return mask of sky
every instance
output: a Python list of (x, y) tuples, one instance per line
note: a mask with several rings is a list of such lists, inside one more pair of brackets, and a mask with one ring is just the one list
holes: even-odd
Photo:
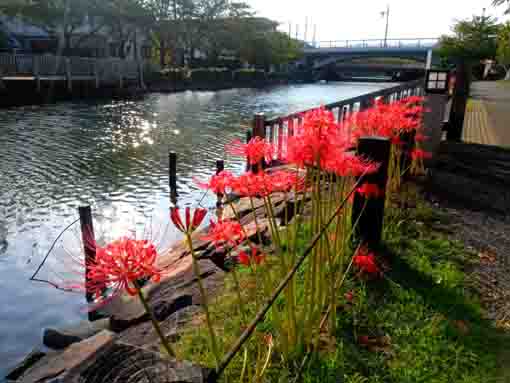
[(338, 0), (246, 0), (257, 12), (261, 16), (268, 17), (281, 23), (280, 30), (289, 32), (289, 23), (292, 23), (292, 36), (296, 34), (296, 24), (299, 24), (299, 38), (304, 39), (305, 26), (307, 16), (309, 25), (307, 36), (308, 41), (313, 41), (313, 24), (317, 24), (317, 41), (378, 38), (384, 38), (385, 20), (380, 14), (390, 5), (389, 38), (416, 38), (435, 37), (449, 33), (454, 20), (469, 18), (473, 15), (481, 15), (485, 6), (487, 15), (495, 16), (501, 21), (509, 20), (509, 17), (503, 15), (505, 7), (493, 8), (491, 0), (352, 0), (348, 1)]

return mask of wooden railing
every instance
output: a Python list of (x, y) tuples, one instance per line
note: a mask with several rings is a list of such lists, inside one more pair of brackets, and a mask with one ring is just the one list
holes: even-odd
[[(345, 121), (349, 116), (353, 114), (371, 107), (375, 101), (382, 98), (385, 102), (390, 103), (397, 101), (410, 96), (419, 96), (423, 95), (423, 80), (417, 80), (393, 87), (384, 89), (371, 93), (340, 101), (323, 106), (333, 113), (338, 122)], [(282, 117), (277, 117), (269, 120), (265, 118), (264, 114), (257, 114), (254, 119), (253, 129), (250, 136), (257, 136), (262, 137), (278, 146), (278, 157), (286, 152), (285, 143), (287, 137), (292, 136), (300, 131), (302, 124), (304, 113), (314, 109), (295, 113)], [(275, 158), (276, 161), (282, 158)]]
[(71, 77), (76, 80), (96, 80), (96, 83), (118, 83), (124, 80), (130, 80), (139, 79), (145, 63), (136, 61), (113, 58), (100, 59), (79, 57), (66, 57), (50, 55), (24, 55), (0, 54), (0, 78), (5, 77), (15, 78), (30, 77), (46, 79), (67, 78)]

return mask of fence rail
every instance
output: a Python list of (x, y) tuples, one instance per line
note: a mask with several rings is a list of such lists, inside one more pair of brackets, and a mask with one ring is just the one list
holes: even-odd
[[(324, 107), (333, 113), (338, 122), (345, 121), (352, 114), (366, 109), (373, 105), (375, 101), (383, 98), (387, 103), (392, 103), (407, 97), (423, 95), (423, 79), (409, 82), (393, 87), (384, 89), (352, 98), (325, 105)], [(280, 160), (286, 150), (285, 145), (286, 137), (292, 136), (300, 131), (304, 113), (314, 109), (310, 109), (285, 116), (266, 120), (263, 115), (256, 116), (254, 124), (253, 135), (262, 136), (268, 141), (278, 146), (277, 156), (276, 160)]]
[(102, 59), (78, 57), (67, 57), (50, 55), (0, 54), (0, 79), (5, 78), (21, 78), (32, 77), (40, 79), (67, 79), (72, 78), (86, 80), (86, 79), (95, 80), (97, 84), (102, 83), (110, 84), (122, 82), (124, 80), (136, 80), (141, 78), (143, 69), (148, 63), (129, 60), (124, 60), (116, 58), (110, 58)]

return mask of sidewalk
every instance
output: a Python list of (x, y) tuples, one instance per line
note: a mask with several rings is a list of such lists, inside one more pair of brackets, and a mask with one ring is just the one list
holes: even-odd
[(510, 148), (510, 85), (507, 85), (495, 82), (476, 82), (472, 84), (471, 97), (468, 103), (464, 125), (463, 134), (462, 138), (464, 142), (498, 146)]

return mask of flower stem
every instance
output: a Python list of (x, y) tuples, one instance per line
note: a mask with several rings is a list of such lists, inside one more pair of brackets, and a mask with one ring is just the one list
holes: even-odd
[(135, 282), (135, 287), (139, 298), (146, 312), (149, 316), (151, 320), (153, 326), (157, 334), (158, 335), (165, 350), (169, 356), (174, 357), (176, 355), (174, 351), (168, 342), (168, 341), (164, 335), (158, 322), (154, 316), (152, 311), (149, 306), (147, 301), (144, 296), (143, 292), (141, 288), (137, 282)]
[(220, 357), (216, 338), (215, 333), (213, 329), (208, 306), (208, 302), (207, 295), (202, 282), (201, 275), (200, 267), (196, 258), (195, 253), (193, 247), (191, 235), (188, 233), (186, 233), (187, 242), (192, 256), (193, 268), (195, 276), (196, 276), (198, 285), (206, 318), (206, 322), (209, 332), (211, 344), (216, 361), (217, 367), (220, 361)]

